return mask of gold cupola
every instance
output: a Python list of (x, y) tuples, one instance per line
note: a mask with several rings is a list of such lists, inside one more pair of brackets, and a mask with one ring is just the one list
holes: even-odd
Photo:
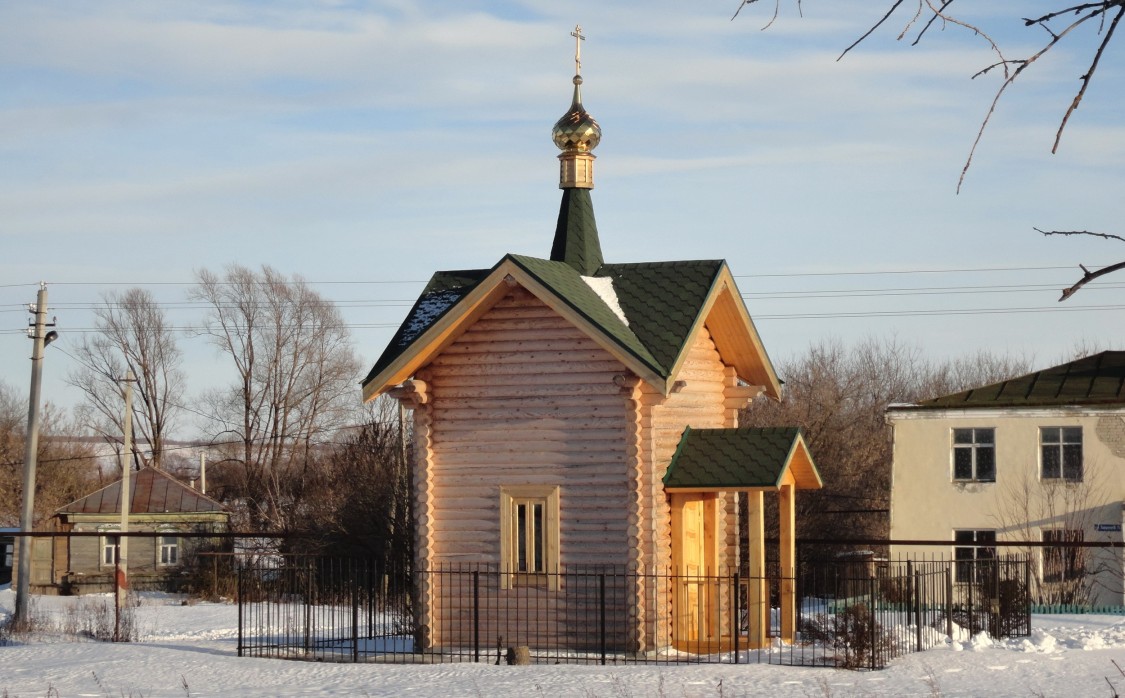
[(563, 152), (559, 155), (560, 167), (560, 189), (576, 188), (593, 189), (593, 162), (595, 158), (591, 151), (599, 145), (602, 129), (582, 105), (581, 90), (582, 85), (580, 52), (581, 42), (586, 38), (582, 35), (580, 26), (576, 26), (575, 31), (570, 34), (576, 38), (576, 50), (575, 57), (576, 73), (573, 79), (574, 89), (572, 103), (567, 113), (557, 121), (552, 130), (553, 142)]

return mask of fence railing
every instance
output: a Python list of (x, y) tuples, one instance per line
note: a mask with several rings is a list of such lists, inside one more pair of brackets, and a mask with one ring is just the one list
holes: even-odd
[(763, 662), (783, 664), (881, 668), (894, 657), (942, 644), (950, 636), (985, 631), (995, 636), (1028, 634), (1027, 558), (994, 559), (974, 573), (973, 583), (958, 583), (952, 562), (899, 562), (860, 567), (844, 564), (804, 565), (797, 580), (799, 604), (794, 637), (781, 639), (779, 601), (783, 577), (750, 578), (737, 573), (713, 575), (643, 574), (616, 568), (572, 568), (552, 574), (514, 575), (488, 565), (448, 565), (415, 571), (390, 569), (382, 560), (279, 556), (239, 568), (239, 656), (267, 656), (337, 661), (598, 663)]

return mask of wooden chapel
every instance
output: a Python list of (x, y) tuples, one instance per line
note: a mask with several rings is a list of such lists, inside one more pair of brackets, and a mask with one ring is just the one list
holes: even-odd
[[(765, 567), (763, 496), (769, 490), (779, 497), (782, 578), (780, 635), (791, 642), (796, 635), (794, 491), (822, 486), (820, 478), (798, 429), (738, 429), (738, 411), (756, 397), (779, 399), (781, 386), (729, 269), (723, 260), (623, 263), (604, 262), (592, 205), (593, 165), (602, 130), (582, 105), (580, 60), (577, 52), (572, 104), (551, 132), (559, 150), (561, 203), (549, 258), (507, 254), (489, 269), (436, 272), (362, 384), (365, 401), (387, 393), (412, 410), (414, 449), (413, 497), (419, 640), (428, 648), (460, 642), (442, 621), (465, 611), (437, 588), (439, 577), (425, 572), (466, 565), (495, 572), (482, 594), (527, 596), (528, 607), (550, 608), (565, 591), (569, 570), (620, 569), (636, 608), (623, 644), (628, 652), (656, 652), (671, 645), (723, 644), (731, 602), (708, 592), (706, 577), (740, 569), (748, 580), (745, 603), (750, 612), (749, 646), (764, 645), (769, 614)], [(749, 560), (739, 559), (739, 493), (747, 493)], [(580, 650), (581, 627), (568, 633)]]

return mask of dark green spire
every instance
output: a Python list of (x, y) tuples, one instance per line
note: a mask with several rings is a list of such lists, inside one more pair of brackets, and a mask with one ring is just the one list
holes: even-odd
[(578, 271), (581, 275), (592, 276), (603, 264), (603, 258), (589, 189), (573, 188), (562, 189), (562, 199), (550, 259), (565, 262)]

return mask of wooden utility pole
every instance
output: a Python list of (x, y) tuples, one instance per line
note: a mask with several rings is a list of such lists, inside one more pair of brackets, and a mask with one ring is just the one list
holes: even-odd
[(131, 473), (133, 460), (132, 403), (133, 383), (137, 381), (131, 368), (123, 380), (125, 409), (123, 421), (123, 454), (120, 510), (121, 514), (117, 556), (115, 584), (116, 591), (115, 600), (115, 642), (127, 639), (122, 637), (121, 629), (121, 610), (126, 607), (128, 586), (128, 540), (131, 487)]
[(28, 621), (28, 616), (33, 539), (28, 534), (33, 530), (39, 424), (39, 409), (43, 348), (57, 337), (56, 331), (45, 332), (46, 327), (55, 325), (46, 321), (47, 303), (47, 285), (41, 282), (35, 306), (29, 306), (29, 311), (35, 315), (29, 335), (33, 342), (31, 382), (28, 409), (28, 423), (25, 444), (24, 470), (20, 529), (24, 535), (20, 537), (17, 576), (17, 589), (13, 619), (17, 627)]

